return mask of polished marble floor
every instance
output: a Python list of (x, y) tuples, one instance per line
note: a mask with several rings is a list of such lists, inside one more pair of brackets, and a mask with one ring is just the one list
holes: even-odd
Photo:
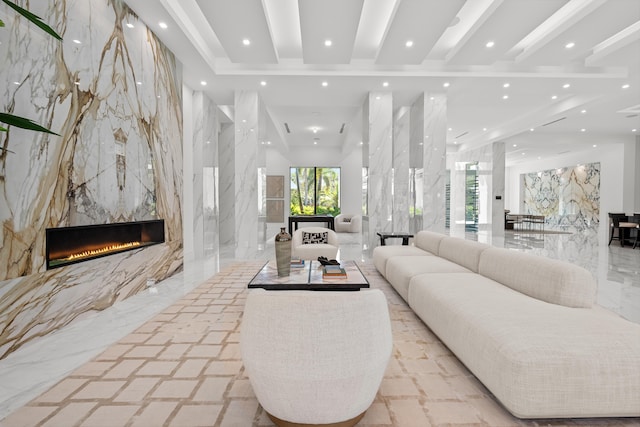
[[(182, 298), (219, 271), (234, 265), (238, 261), (257, 261), (269, 259), (273, 252), (272, 244), (267, 243), (266, 249), (238, 258), (234, 252), (228, 249), (212, 254), (204, 260), (186, 262), (184, 271), (109, 309), (88, 316), (51, 335), (23, 348), (0, 361), (0, 420), (8, 416), (105, 351), (108, 347), (131, 334), (152, 318)], [(607, 247), (607, 238), (603, 233), (589, 232), (566, 234), (526, 234), (512, 233), (497, 237), (481, 231), (476, 233), (451, 233), (459, 236), (517, 250), (526, 251), (578, 264), (590, 270), (598, 280), (598, 303), (632, 321), (640, 323), (640, 250), (621, 246), (616, 242)], [(362, 252), (359, 235), (341, 234), (341, 258), (368, 262), (369, 256)], [(0, 426), (7, 427), (6, 420), (0, 422)]]

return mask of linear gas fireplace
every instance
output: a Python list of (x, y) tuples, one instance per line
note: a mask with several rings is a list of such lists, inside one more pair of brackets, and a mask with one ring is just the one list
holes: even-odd
[(165, 241), (164, 234), (164, 220), (152, 220), (148, 221), (55, 228), (46, 229), (46, 266), (48, 270), (100, 257), (162, 243)]

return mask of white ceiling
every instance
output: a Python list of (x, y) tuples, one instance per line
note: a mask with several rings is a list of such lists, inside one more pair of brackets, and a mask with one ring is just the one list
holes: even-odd
[[(320, 145), (350, 147), (360, 142), (361, 108), (368, 92), (392, 91), (395, 108), (410, 105), (421, 92), (447, 92), (448, 142), (450, 151), (471, 148), (507, 139), (507, 160), (512, 163), (534, 156), (542, 157), (606, 142), (640, 135), (640, 0), (187, 0), (125, 0), (128, 4), (184, 65), (184, 80), (191, 89), (205, 91), (219, 105), (233, 105), (234, 90), (258, 90), (272, 118), (269, 139), (277, 147), (311, 146), (315, 137)], [(169, 26), (164, 30), (158, 26), (161, 20)], [(413, 47), (405, 47), (407, 40), (413, 40)], [(243, 38), (252, 41), (249, 46), (243, 45)], [(333, 41), (330, 47), (324, 45), (326, 39)]]

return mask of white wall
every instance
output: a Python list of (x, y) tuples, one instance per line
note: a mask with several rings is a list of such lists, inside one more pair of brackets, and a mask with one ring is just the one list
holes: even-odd
[(193, 200), (194, 200), (193, 185), (193, 126), (192, 120), (193, 114), (193, 92), (188, 86), (183, 85), (182, 95), (183, 109), (183, 201), (182, 205), (183, 215), (183, 241), (184, 259), (189, 260), (194, 258), (194, 238), (192, 229), (194, 217)]
[[(608, 144), (595, 148), (572, 152), (550, 158), (546, 158), (525, 163), (520, 163), (506, 168), (505, 185), (505, 209), (509, 209), (513, 214), (520, 211), (520, 175), (546, 170), (578, 165), (579, 164), (599, 162), (601, 166), (600, 175), (600, 224), (607, 224), (607, 212), (623, 211), (623, 188), (624, 172), (622, 166), (622, 160), (624, 156), (624, 144), (622, 142)], [(600, 233), (608, 232), (607, 227), (600, 227)]]

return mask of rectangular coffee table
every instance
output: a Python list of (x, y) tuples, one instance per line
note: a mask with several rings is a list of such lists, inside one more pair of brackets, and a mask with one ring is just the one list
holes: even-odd
[(276, 260), (273, 260), (266, 263), (248, 284), (248, 288), (261, 288), (269, 290), (313, 290), (320, 291), (324, 290), (331, 291), (356, 291), (362, 288), (369, 288), (369, 284), (367, 280), (364, 276), (355, 262), (350, 260), (341, 262), (341, 265), (347, 273), (347, 277), (335, 278), (326, 279), (322, 277), (322, 265), (317, 261), (305, 261), (304, 267), (300, 268), (291, 268), (290, 276), (280, 277), (277, 274)]

